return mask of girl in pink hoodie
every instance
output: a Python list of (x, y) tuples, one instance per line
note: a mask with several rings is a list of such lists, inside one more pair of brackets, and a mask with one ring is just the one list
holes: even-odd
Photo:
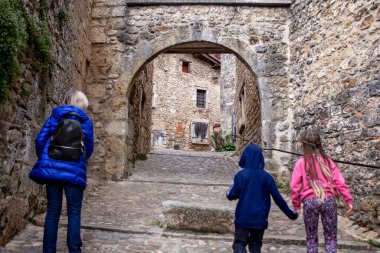
[(333, 253), (337, 252), (337, 206), (336, 199), (340, 192), (347, 206), (347, 215), (350, 216), (353, 212), (352, 197), (343, 177), (337, 166), (326, 154), (322, 147), (321, 138), (317, 131), (313, 130), (305, 130), (300, 135), (300, 141), (303, 148), (304, 156), (297, 161), (294, 168), (290, 185), (292, 202), (295, 211), (299, 212), (303, 202), (303, 212), (306, 231), (307, 247), (307, 253), (318, 253), (318, 225), (319, 213), (321, 216), (325, 239), (325, 252), (329, 253)]

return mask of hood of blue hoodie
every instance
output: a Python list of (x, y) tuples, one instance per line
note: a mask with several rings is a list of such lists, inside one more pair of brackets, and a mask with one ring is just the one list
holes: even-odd
[(68, 114), (73, 113), (79, 115), (83, 122), (90, 118), (88, 116), (81, 108), (71, 105), (65, 105), (61, 106), (54, 108), (52, 113), (55, 119), (56, 119), (59, 121), (67, 117)]
[(239, 162), (239, 166), (242, 168), (249, 169), (256, 169), (263, 170), (265, 166), (264, 156), (263, 158), (262, 150), (258, 145), (254, 144), (251, 144), (245, 148)]

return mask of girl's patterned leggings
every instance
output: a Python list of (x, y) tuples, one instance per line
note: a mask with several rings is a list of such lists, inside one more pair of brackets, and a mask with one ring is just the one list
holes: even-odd
[(318, 253), (318, 226), (319, 214), (321, 214), (322, 223), (324, 232), (325, 242), (325, 253), (337, 253), (337, 206), (334, 197), (329, 197), (322, 203), (316, 198), (311, 198), (304, 201), (303, 211), (304, 217), (304, 221), (306, 230), (307, 246), (307, 253)]

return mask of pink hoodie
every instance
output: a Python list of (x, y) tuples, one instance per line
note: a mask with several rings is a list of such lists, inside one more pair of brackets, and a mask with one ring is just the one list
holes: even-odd
[[(292, 176), (290, 187), (291, 192), (290, 196), (292, 200), (293, 204), (293, 208), (297, 211), (299, 211), (301, 207), (301, 203), (305, 200), (316, 196), (313, 189), (308, 185), (306, 177), (306, 173), (304, 163), (304, 158), (301, 158), (296, 162)], [(341, 173), (335, 163), (331, 159), (330, 161), (331, 169), (335, 185), (335, 189), (340, 192), (344, 200), (347, 205), (352, 205), (352, 197), (343, 177)], [(323, 176), (320, 168), (317, 162), (315, 164), (318, 175), (321, 182), (326, 191), (328, 196), (333, 196), (333, 193), (330, 188), (327, 182)]]

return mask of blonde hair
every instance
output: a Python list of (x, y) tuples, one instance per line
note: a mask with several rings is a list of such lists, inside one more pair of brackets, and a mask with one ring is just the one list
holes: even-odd
[(88, 106), (89, 104), (88, 100), (86, 96), (83, 92), (77, 90), (69, 92), (65, 100), (65, 104), (69, 105), (73, 105), (85, 110)]
[(309, 186), (313, 189), (316, 196), (319, 199), (323, 202), (327, 196), (326, 190), (321, 183), (318, 173), (316, 169), (316, 162), (320, 168), (322, 173), (322, 177), (326, 180), (334, 195), (337, 194), (333, 186), (334, 185), (334, 181), (330, 164), (331, 160), (324, 151), (320, 135), (316, 129), (309, 129), (301, 132), (299, 140), (303, 145), (305, 167), (306, 175)]

